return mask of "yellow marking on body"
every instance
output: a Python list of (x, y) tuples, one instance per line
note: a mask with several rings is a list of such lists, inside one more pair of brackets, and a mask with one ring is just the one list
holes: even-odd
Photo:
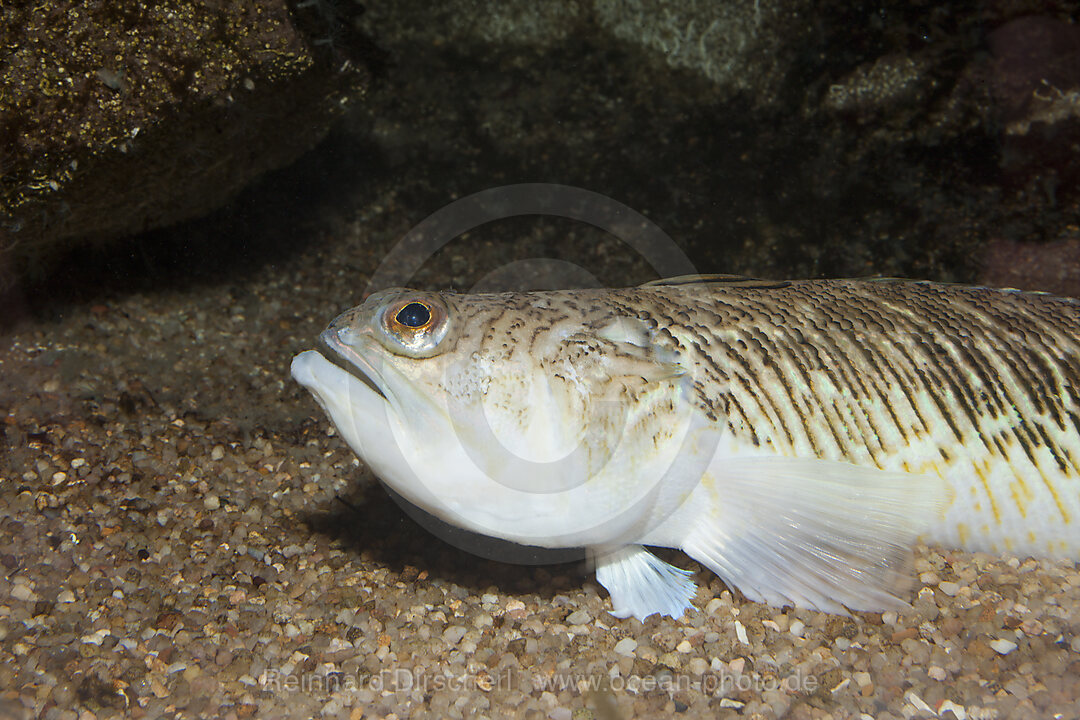
[(1037, 464), (1036, 467), (1044, 484), (1049, 491), (1063, 519), (1063, 523), (1067, 525), (1071, 523), (1071, 517), (1067, 511), (1052, 481), (1051, 481)]
[(1027, 533), (1027, 538), (1029, 543), (1033, 545), (1037, 542), (1036, 536), (1033, 531), (1029, 530)]
[(931, 461), (929, 462), (923, 462), (919, 467), (917, 474), (923, 475), (927, 473), (927, 467), (931, 468), (941, 477), (941, 473), (936, 462)]
[(708, 496), (711, 501), (709, 511), (711, 517), (715, 520), (719, 519), (722, 505), (720, 495), (716, 486), (715, 479), (710, 473), (706, 472), (701, 476), (700, 485), (704, 487), (708, 494)]
[[(973, 468), (983, 487), (985, 493), (991, 504), (991, 510), (995, 520), (999, 525), (1001, 521), (1001, 515), (996, 501), (990, 488), (989, 483), (982, 469), (977, 464), (973, 464)], [(983, 534), (988, 534), (985, 529)]]
[[(1014, 486), (1019, 486), (1019, 489), (1023, 492), (1024, 498), (1030, 501), (1033, 497), (1031, 490), (1028, 486), (1024, 478), (1021, 474), (1017, 473), (1016, 472), (1013, 485), (1014, 487), (1014, 496), (1016, 491)], [(1021, 510), (1022, 516), (1024, 513), (1023, 509), (1018, 506)]]
[(957, 523), (957, 532), (961, 545), (967, 545), (970, 537), (970, 529), (966, 523)]
[(946, 501), (939, 514), (939, 518), (943, 518), (948, 508), (952, 506), (958, 499), (959, 493), (945, 478), (940, 472), (938, 477), (942, 480), (945, 490)]
[(1012, 497), (1014, 504), (1022, 518), (1027, 518), (1026, 508), (1020, 497), (1020, 491), (1024, 487), (1015, 481), (1008, 486)]
[(1003, 538), (1006, 551), (1012, 552), (1014, 544), (1010, 537)]

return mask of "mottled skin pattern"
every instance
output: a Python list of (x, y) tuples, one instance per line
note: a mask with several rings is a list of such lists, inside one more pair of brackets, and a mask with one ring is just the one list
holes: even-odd
[(938, 474), (950, 487), (946, 514), (929, 530), (927, 540), (970, 549), (1080, 558), (1080, 303), (1045, 295), (919, 282), (825, 280), (778, 282), (722, 279), (703, 283), (658, 284), (626, 289), (465, 296), (441, 294), (454, 320), (445, 354), (461, 347), (510, 366), (540, 362), (557, 374), (560, 354), (612, 352), (611, 344), (591, 336), (620, 318), (633, 320), (620, 332), (642, 349), (626, 362), (676, 362), (692, 375), (692, 400), (711, 421), (726, 427), (746, 452), (838, 460), (885, 470)]

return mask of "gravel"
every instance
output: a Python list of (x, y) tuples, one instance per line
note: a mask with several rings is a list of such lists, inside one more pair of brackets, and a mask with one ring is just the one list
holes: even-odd
[[(354, 227), (274, 265), (212, 283), (164, 283), (159, 290), (112, 291), (21, 322), (0, 347), (0, 717), (85, 720), (118, 716), (257, 718), (461, 717), (612, 718), (684, 714), (688, 717), (896, 718), (1080, 717), (1080, 574), (1074, 564), (916, 547), (911, 612), (863, 613), (845, 617), (752, 604), (677, 552), (670, 557), (698, 572), (698, 608), (680, 619), (618, 619), (584, 564), (512, 567), (471, 556), (430, 536), (399, 509), (333, 432), (316, 404), (288, 378), (288, 363), (340, 309), (353, 304), (388, 240), (408, 225), (390, 202), (375, 238)], [(523, 252), (520, 244), (489, 247), (487, 263)], [(419, 281), (438, 288), (453, 281), (435, 268)]]

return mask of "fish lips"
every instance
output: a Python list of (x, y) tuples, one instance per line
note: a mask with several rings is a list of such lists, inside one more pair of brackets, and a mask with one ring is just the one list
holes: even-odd
[(350, 344), (343, 341), (340, 336), (341, 328), (330, 327), (320, 334), (316, 349), (325, 359), (350, 374), (388, 402), (390, 402), (380, 383), (380, 375), (369, 361)]

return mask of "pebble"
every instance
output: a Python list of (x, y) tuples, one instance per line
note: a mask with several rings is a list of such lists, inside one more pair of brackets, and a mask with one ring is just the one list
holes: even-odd
[(18, 600), (24, 601), (28, 601), (34, 598), (35, 594), (30, 586), (24, 584), (18, 583), (11, 588), (11, 596)]
[(696, 657), (690, 660), (687, 664), (687, 668), (692, 675), (699, 676), (703, 675), (710, 669), (710, 664), (704, 658)]
[(625, 656), (632, 656), (637, 648), (638, 646), (638, 642), (632, 638), (623, 638), (616, 643), (614, 647), (614, 653)]
[(110, 634), (108, 629), (102, 628), (92, 633), (84, 635), (80, 638), (83, 643), (101, 646), (106, 637)]
[(909, 703), (921, 714), (925, 717), (933, 717), (937, 715), (933, 710), (918, 694), (911, 690), (908, 690), (904, 695), (904, 699)]
[(1006, 655), (1015, 650), (1018, 646), (1016, 642), (1006, 639), (996, 639), (988, 643), (991, 648), (1000, 655)]
[(461, 626), (452, 626), (443, 631), (442, 638), (448, 645), (453, 646), (457, 645), (465, 635), (467, 631), (465, 627)]
[(961, 587), (958, 583), (950, 581), (942, 581), (937, 585), (942, 592), (951, 597), (955, 596), (959, 592)]
[(957, 720), (968, 720), (968, 714), (965, 707), (950, 700), (946, 699), (937, 707), (937, 717), (949, 719), (950, 715)]

